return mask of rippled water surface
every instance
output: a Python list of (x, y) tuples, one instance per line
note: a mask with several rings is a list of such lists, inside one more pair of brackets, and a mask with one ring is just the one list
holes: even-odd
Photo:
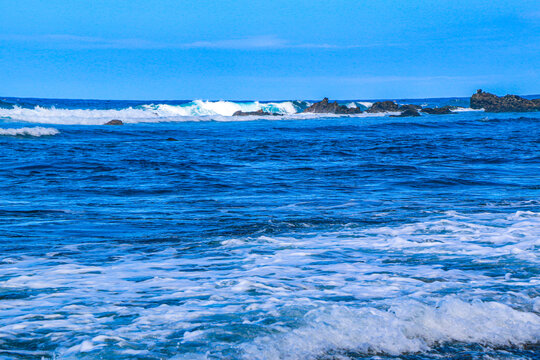
[(482, 112), (461, 112), (449, 115), (414, 118), (367, 117), (272, 120), (139, 123), (115, 127), (87, 125), (37, 124), (4, 118), (0, 126), (0, 147), (0, 359), (535, 359), (540, 357), (540, 114), (490, 114)]

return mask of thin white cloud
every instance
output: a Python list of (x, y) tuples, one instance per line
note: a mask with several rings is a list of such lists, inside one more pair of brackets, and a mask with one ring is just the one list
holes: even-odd
[(199, 48), (210, 49), (235, 49), (239, 50), (262, 49), (343, 49), (363, 48), (382, 46), (397, 46), (403, 44), (376, 44), (354, 45), (339, 45), (323, 43), (296, 43), (271, 35), (250, 37), (235, 39), (229, 39), (205, 41), (183, 42), (162, 42), (133, 38), (111, 39), (98, 37), (82, 36), (66, 34), (49, 34), (45, 35), (8, 35), (0, 36), (0, 41), (8, 41), (25, 42), (45, 47), (84, 49), (195, 49)]
[(0, 40), (9, 41), (24, 42), (38, 45), (48, 47), (79, 48), (117, 48), (121, 49), (134, 48), (138, 48), (142, 49), (147, 48), (159, 48), (166, 45), (155, 42), (142, 39), (131, 39), (127, 38), (119, 39), (109, 39), (97, 37), (83, 36), (64, 34), (47, 34), (45, 35), (15, 35), (1, 36)]
[(213, 41), (199, 41), (190, 43), (170, 44), (174, 47), (187, 48), (208, 48), (231, 49), (253, 49), (262, 48), (260, 49), (269, 48), (281, 48), (289, 46), (288, 41), (272, 36), (261, 36), (259, 37), (251, 37), (240, 39), (221, 40)]

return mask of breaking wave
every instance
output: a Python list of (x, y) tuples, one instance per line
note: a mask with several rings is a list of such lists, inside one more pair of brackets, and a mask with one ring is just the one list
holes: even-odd
[(381, 353), (395, 355), (428, 351), (437, 344), (453, 342), (481, 344), (488, 347), (517, 346), (538, 341), (540, 330), (540, 317), (533, 313), (519, 311), (498, 302), (466, 302), (454, 297), (446, 297), (437, 305), (431, 306), (415, 301), (411, 301), (395, 305), (386, 311), (370, 307), (355, 309), (345, 306), (336, 305), (324, 310), (317, 309), (305, 315), (306, 325), (297, 329), (278, 335), (261, 337), (244, 346), (246, 359), (263, 358), (269, 360), (296, 360), (317, 358), (325, 354), (339, 356), (341, 352), (363, 354)]
[(349, 108), (359, 108), (363, 110), (365, 110), (372, 106), (374, 104), (371, 102), (367, 102), (353, 101), (348, 103), (345, 105)]
[(450, 110), (453, 112), (484, 112), (484, 109), (474, 109), (469, 107), (465, 108), (461, 107), (458, 107)]
[(39, 106), (31, 107), (14, 106), (10, 108), (0, 108), (0, 117), (21, 121), (52, 124), (81, 125), (100, 125), (112, 119), (119, 119), (126, 123), (177, 121), (202, 121), (206, 120), (225, 121), (225, 117), (231, 117), (236, 111), (251, 112), (260, 110), (281, 115), (290, 115), (299, 113), (309, 105), (307, 102), (293, 101), (261, 103), (257, 101), (252, 102), (208, 101), (196, 100), (182, 105), (156, 104), (151, 104), (115, 109), (71, 109)]
[(25, 127), (21, 128), (0, 128), (0, 135), (9, 136), (34, 136), (38, 137), (43, 136), (50, 136), (59, 134), (58, 130), (54, 128), (36, 127), (28, 128), (30, 127)]
[[(151, 254), (131, 252), (123, 255), (114, 244), (66, 245), (42, 256), (0, 257), (0, 289), (19, 296), (0, 305), (0, 334), (5, 334), (3, 340), (15, 342), (24, 337), (37, 339), (43, 327), (57, 335), (56, 359), (69, 359), (84, 354), (115, 351), (117, 356), (144, 354), (153, 346), (169, 347), (180, 343), (185, 348), (203, 343), (238, 351), (239, 358), (272, 360), (345, 359), (362, 357), (345, 355), (424, 353), (444, 344), (480, 345), (489, 348), (518, 348), (540, 341), (540, 299), (534, 295), (538, 283), (533, 272), (538, 266), (537, 250), (540, 237), (540, 213), (519, 212), (504, 215), (485, 213), (474, 216), (450, 212), (442, 219), (433, 219), (399, 225), (325, 232), (308, 236), (271, 236), (228, 238), (215, 247), (200, 250), (195, 257), (187, 257), (171, 246)], [(71, 257), (78, 253), (85, 257), (115, 257), (114, 263), (83, 264)], [(236, 325), (226, 329), (228, 341), (221, 341), (223, 320)], [(214, 347), (208, 358), (225, 358)], [(389, 262), (393, 258), (410, 259), (415, 262)], [(179, 355), (174, 359), (193, 359), (192, 354)], [(440, 259), (455, 259), (443, 268)], [(531, 270), (526, 274), (522, 268), (510, 270), (515, 264)], [(477, 262), (473, 269), (457, 265)], [(93, 299), (86, 303), (78, 303), (79, 299)], [(127, 244), (122, 251), (134, 248)], [(493, 274), (493, 266), (501, 269)]]
[[(57, 106), (53, 106), (14, 104), (10, 107), (0, 107), (0, 118), (4, 118), (17, 121), (47, 124), (76, 125), (101, 125), (113, 119), (118, 119), (125, 123), (136, 123), (200, 121), (234, 121), (260, 119), (301, 119), (317, 117), (335, 117), (335, 114), (325, 114), (301, 113), (312, 103), (305, 101), (262, 102), (257, 101), (247, 102), (195, 100), (184, 104), (146, 104), (106, 109), (100, 108), (65, 108)], [(371, 106), (372, 102), (352, 101), (345, 104), (348, 108), (358, 108), (365, 110)], [(234, 116), (237, 111), (248, 112), (261, 111), (281, 116), (264, 115)], [(372, 117), (390, 115), (385, 113), (371, 114), (366, 113), (352, 116), (359, 117)], [(454, 111), (471, 111), (472, 109), (460, 109)]]
[(306, 103), (289, 101), (276, 103), (245, 102), (215, 101), (217, 102), (196, 100), (187, 104), (179, 106), (162, 104), (160, 105), (144, 105), (143, 108), (150, 111), (157, 111), (160, 115), (171, 116), (210, 116), (214, 115), (231, 116), (237, 111), (250, 112), (261, 110), (267, 112), (285, 115), (298, 113), (308, 106), (301, 106)]

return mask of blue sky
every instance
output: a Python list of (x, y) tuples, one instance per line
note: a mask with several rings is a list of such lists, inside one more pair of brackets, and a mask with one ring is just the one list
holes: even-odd
[(401, 1), (380, 0), (364, 1), (281, 1), (235, 0), (229, 1), (152, 1), (78, 0), (62, 1), (0, 0), (0, 96), (121, 99), (316, 99), (326, 96), (335, 99), (359, 99), (455, 96), (467, 96), (479, 87), (497, 93), (540, 94), (540, 1), (461, 0)]

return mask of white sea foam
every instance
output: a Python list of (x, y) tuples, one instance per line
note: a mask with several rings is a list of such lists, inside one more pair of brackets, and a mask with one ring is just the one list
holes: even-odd
[(95, 109), (81, 109), (47, 108), (39, 106), (32, 108), (25, 108), (17, 106), (11, 109), (0, 108), (0, 117), (23, 121), (41, 123), (60, 124), (101, 125), (112, 119), (119, 119), (126, 123), (173, 121), (202, 121), (206, 120), (223, 121), (231, 121), (230, 117), (237, 111), (251, 112), (260, 110), (285, 115), (296, 114), (300, 109), (291, 102), (269, 103), (251, 102), (241, 103), (225, 101), (210, 101), (196, 100), (190, 103), (179, 105), (157, 104), (144, 105), (137, 107), (131, 107), (120, 109), (109, 109), (105, 110)]
[(355, 101), (348, 103), (345, 105), (349, 108), (364, 108), (366, 109), (372, 106), (373, 104), (372, 102), (368, 102)]
[(484, 109), (476, 109), (460, 107), (457, 107), (457, 108), (450, 110), (453, 112), (484, 112)]
[(367, 108), (371, 107), (373, 104), (373, 102), (367, 102), (363, 101), (365, 102), (357, 102), (357, 103), (362, 105), (363, 106)]
[(128, 108), (117, 110), (112, 109), (108, 110), (76, 109), (48, 108), (37, 106), (33, 108), (24, 108), (16, 106), (12, 109), (0, 109), (0, 117), (9, 118), (15, 120), (38, 123), (51, 124), (59, 124), (74, 125), (78, 124), (85, 125), (100, 125), (112, 119), (120, 119), (125, 122), (130, 123), (130, 122), (159, 121), (160, 115), (157, 111), (151, 110)]
[[(48, 108), (39, 106), (28, 108), (16, 106), (11, 109), (0, 108), (0, 118), (8, 118), (13, 120), (44, 124), (89, 125), (101, 125), (113, 119), (118, 119), (126, 123), (155, 122), (211, 121), (243, 121), (263, 118), (275, 120), (284, 119), (306, 119), (318, 117), (336, 117), (332, 114), (307, 114), (301, 113), (302, 109), (299, 104), (291, 101), (264, 103), (256, 101), (250, 102), (212, 101), (196, 100), (182, 105), (158, 104), (150, 104), (119, 109), (82, 109)], [(258, 110), (283, 115), (281, 116), (232, 116), (236, 111), (253, 112)], [(368, 113), (351, 115), (355, 117), (367, 117), (386, 116), (399, 113), (384, 113), (372, 114)], [(363, 107), (367, 108), (373, 104), (368, 102), (349, 102), (346, 107)], [(468, 111), (479, 111), (471, 109), (457, 108), (455, 112)]]
[[(224, 239), (215, 246), (202, 247), (195, 256), (185, 256), (182, 246), (165, 247), (159, 252), (140, 252), (129, 245), (99, 243), (61, 248), (40, 257), (0, 258), (0, 288), (20, 294), (31, 292), (33, 296), (3, 300), (0, 304), (0, 341), (16, 341), (21, 338), (41, 337), (45, 329), (57, 345), (57, 359), (76, 357), (78, 353), (98, 353), (106, 348), (119, 354), (140, 354), (153, 347), (179, 347), (208, 342), (209, 347), (198, 351), (215, 358), (226, 357), (213, 352), (232, 347), (242, 351), (246, 359), (310, 359), (343, 350), (362, 353), (379, 352), (393, 355), (428, 350), (440, 342), (460, 342), (491, 347), (521, 345), (540, 341), (539, 301), (534, 295), (540, 281), (530, 270), (539, 267), (540, 214), (534, 212), (464, 214), (449, 212), (436, 217), (393, 227), (345, 228), (340, 231)], [(74, 259), (94, 259), (101, 256), (107, 259), (90, 265)], [(237, 341), (218, 340), (225, 333)], [(255, 339), (244, 334), (258, 330)], [(186, 249), (195, 249), (185, 240)]]
[(186, 105), (168, 105), (164, 104), (156, 105), (144, 105), (143, 108), (150, 111), (156, 111), (161, 117), (182, 116), (232, 116), (236, 111), (251, 112), (261, 110), (284, 115), (297, 113), (298, 110), (291, 101), (276, 103), (267, 103), (253, 102), (241, 103), (226, 101), (217, 101), (215, 102), (209, 101), (196, 100)]
[(58, 130), (54, 128), (36, 127), (25, 127), (21, 128), (0, 128), (0, 135), (13, 136), (34, 136), (38, 137), (43, 136), (50, 136), (59, 134)]
[(451, 342), (475, 343), (487, 346), (513, 346), (537, 341), (540, 333), (540, 317), (535, 314), (518, 311), (506, 305), (495, 302), (465, 302), (454, 297), (445, 297), (436, 305), (430, 306), (412, 300), (392, 306), (389, 310), (381, 310), (371, 307), (357, 308), (335, 305), (328, 308), (311, 311), (305, 317), (306, 325), (289, 331), (282, 328), (274, 329), (280, 334), (261, 337), (250, 343), (244, 345), (246, 359), (287, 360), (313, 359), (319, 356), (344, 350), (361, 354), (372, 353), (383, 353), (393, 355), (426, 351), (436, 343)]

